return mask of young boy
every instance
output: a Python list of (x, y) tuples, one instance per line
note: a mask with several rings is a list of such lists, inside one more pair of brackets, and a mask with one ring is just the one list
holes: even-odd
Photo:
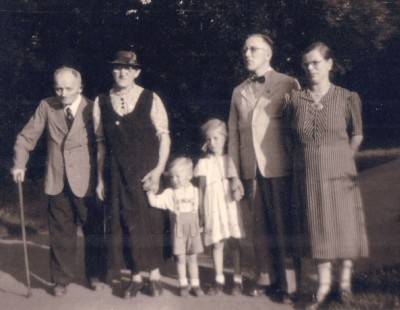
[[(190, 158), (180, 157), (171, 162), (168, 169), (172, 187), (165, 190), (160, 194), (156, 196), (152, 191), (147, 192), (150, 205), (157, 208), (171, 211), (172, 226), (173, 228), (173, 252), (177, 259), (177, 271), (179, 279), (180, 296), (185, 297), (190, 293), (197, 297), (203, 295), (199, 281), (199, 270), (197, 260), (197, 254), (203, 252), (203, 248), (200, 233), (198, 207), (199, 209), (199, 196), (198, 189), (191, 184), (191, 180), (193, 176), (193, 164)], [(186, 258), (187, 261), (191, 287), (189, 292), (188, 282), (186, 275)]]

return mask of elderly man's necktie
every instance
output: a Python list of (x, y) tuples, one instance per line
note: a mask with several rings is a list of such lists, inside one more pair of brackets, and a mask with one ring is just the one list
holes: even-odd
[(70, 108), (68, 107), (66, 110), (66, 121), (68, 129), (70, 129), (72, 126), (73, 120), (74, 122), (74, 117)]
[(263, 76), (259, 76), (254, 75), (250, 76), (250, 80), (253, 82), (264, 83), (265, 81), (265, 76), (261, 75)]

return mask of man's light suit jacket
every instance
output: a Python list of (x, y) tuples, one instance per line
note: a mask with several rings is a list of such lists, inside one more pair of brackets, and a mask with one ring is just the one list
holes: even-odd
[(261, 85), (261, 89), (257, 96), (253, 92), (251, 88), (251, 83), (255, 83), (248, 79), (235, 88), (232, 96), (228, 126), (229, 128), (229, 141), (228, 145), (229, 153), (241, 175), (242, 179), (253, 179), (256, 175), (257, 167), (263, 177), (267, 178), (287, 176), (290, 172), (290, 166), (289, 157), (285, 141), (284, 132), (282, 126), (283, 109), (285, 94), (290, 94), (291, 89), (301, 89), (296, 79), (284, 74), (279, 73), (275, 71), (269, 71), (266, 75), (266, 81)]
[(70, 130), (68, 130), (62, 103), (55, 97), (48, 98), (41, 101), (34, 114), (22, 131), (18, 134), (14, 148), (14, 168), (20, 168), (25, 169), (29, 156), (29, 152), (34, 149), (45, 128), (47, 135), (47, 154), (45, 178), (45, 193), (49, 195), (54, 195), (58, 194), (63, 190), (65, 180), (67, 180), (73, 193), (78, 197), (84, 197), (93, 195), (95, 183), (95, 148), (96, 144), (94, 134), (92, 115), (93, 103), (83, 96), (81, 101)]

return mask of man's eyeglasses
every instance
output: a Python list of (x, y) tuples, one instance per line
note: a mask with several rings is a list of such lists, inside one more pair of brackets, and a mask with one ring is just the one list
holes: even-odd
[(302, 67), (305, 69), (309, 67), (309, 65), (310, 65), (315, 68), (319, 66), (318, 65), (324, 60), (320, 60), (318, 61), (311, 61), (306, 63), (302, 63)]
[(267, 50), (267, 48), (257, 47), (251, 46), (253, 47), (244, 47), (242, 50), (242, 54), (247, 54), (245, 53), (249, 50), (251, 54), (255, 54), (257, 50)]

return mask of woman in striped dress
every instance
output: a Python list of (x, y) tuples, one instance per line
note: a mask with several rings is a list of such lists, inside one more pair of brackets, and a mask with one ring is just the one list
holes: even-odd
[(357, 175), (354, 159), (354, 155), (362, 140), (361, 102), (357, 94), (332, 84), (330, 78), (333, 62), (330, 50), (324, 43), (318, 42), (311, 45), (303, 54), (302, 64), (308, 79), (309, 87), (299, 91), (293, 91), (286, 105), (286, 121), (292, 138), (294, 187), (293, 214), (295, 232), (294, 249), (297, 256), (312, 258), (318, 260), (319, 287), (313, 303), (310, 308), (316, 308), (323, 303), (331, 288), (331, 260), (341, 260), (340, 295), (343, 302), (348, 302), (351, 297), (352, 260), (358, 257), (368, 255), (368, 246), (365, 228), (364, 213), (359, 189), (356, 181)]

